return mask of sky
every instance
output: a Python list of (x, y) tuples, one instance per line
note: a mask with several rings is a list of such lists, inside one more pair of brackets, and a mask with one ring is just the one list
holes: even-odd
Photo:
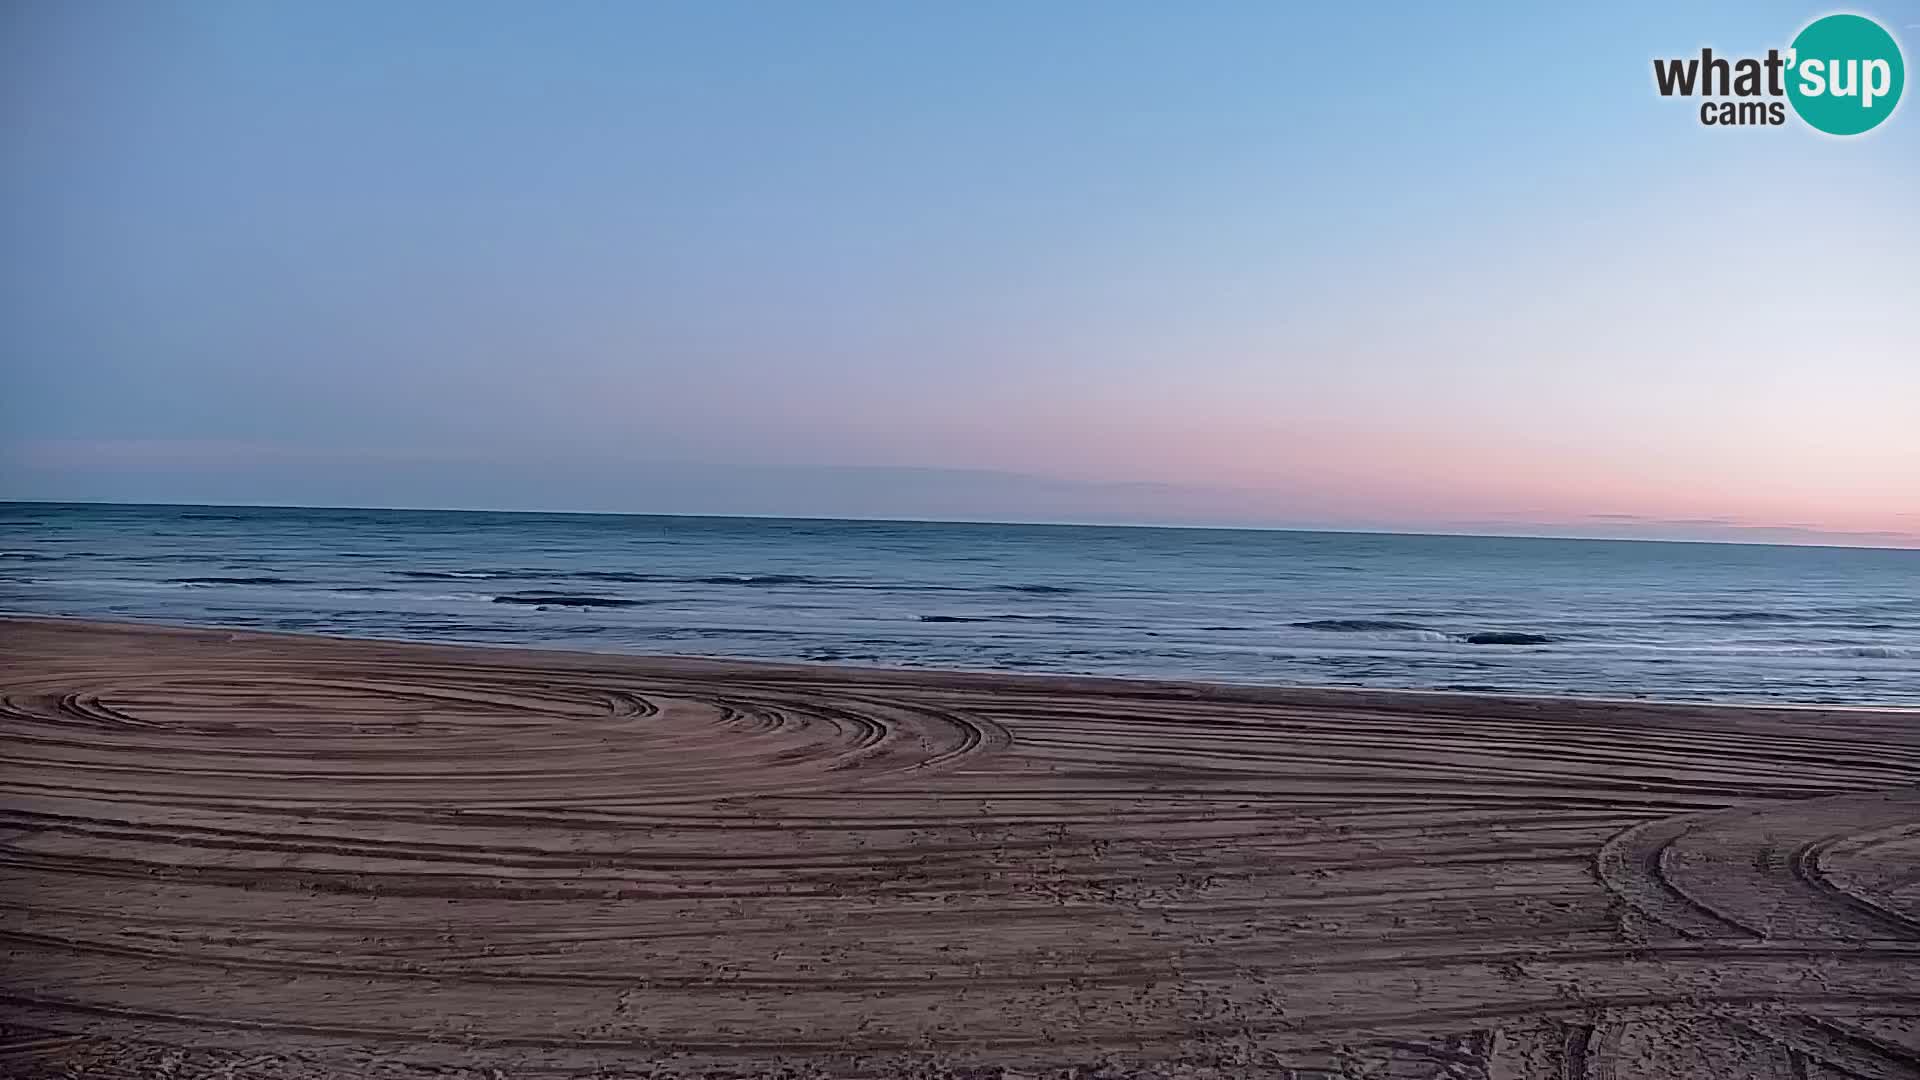
[[(560, 3), (14, 0), (0, 19), (0, 498), (1137, 522), (1920, 545), (1920, 114), (1910, 102), (1873, 134), (1841, 140), (1804, 127), (1707, 128), (1693, 103), (1656, 95), (1651, 60), (1692, 54), (1763, 55), (1828, 7), (1777, 3), (1344, 5), (1092, 2)], [(1895, 32), (1914, 61), (1920, 0), (1855, 7)]]

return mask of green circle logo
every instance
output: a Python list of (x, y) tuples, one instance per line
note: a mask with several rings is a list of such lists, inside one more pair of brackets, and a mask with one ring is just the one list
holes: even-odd
[(1897, 107), (1904, 85), (1904, 60), (1895, 38), (1877, 23), (1860, 15), (1836, 14), (1820, 18), (1803, 29), (1793, 41), (1789, 58), (1788, 98), (1797, 114), (1812, 127), (1830, 134), (1844, 136), (1861, 134), (1881, 124)]

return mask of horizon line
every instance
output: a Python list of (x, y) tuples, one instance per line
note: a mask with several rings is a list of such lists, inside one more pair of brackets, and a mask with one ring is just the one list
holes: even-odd
[[(1497, 539), (1608, 543), (1633, 543), (1920, 552), (1920, 547), (1869, 543), (1793, 542), (1762, 540), (1534, 534), (1351, 527), (1338, 528), (1306, 526), (1047, 520), (1015, 520), (968, 518), (851, 517), (740, 513), (730, 514), (586, 510), (538, 510), (489, 507), (428, 506), (359, 506), (258, 502), (205, 503), (157, 501), (15, 499), (0, 497), (0, 506), (91, 506), (229, 509), (318, 510), (615, 517), (639, 517), (765, 521), (828, 522), (871, 524), (1019, 526), (1032, 527), (1149, 529), (1171, 531), (1252, 532), (1477, 539)], [(1735, 528), (1769, 528), (1773, 526), (1728, 526)]]

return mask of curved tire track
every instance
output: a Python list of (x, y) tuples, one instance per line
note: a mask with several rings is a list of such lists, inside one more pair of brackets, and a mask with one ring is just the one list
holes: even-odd
[(26, 1077), (161, 1060), (173, 1076), (333, 1077), (362, 1069), (421, 1080), (455, 1067), (582, 1077), (619, 1066), (749, 1076), (797, 1066), (847, 1077), (1081, 1066), (1161, 1074), (1626, 1077), (1681, 1059), (1743, 1075), (1908, 1075), (1899, 1018), (1920, 1016), (1920, 932), (1907, 883), (1920, 847), (1920, 723), (1888, 715), (1216, 688), (738, 665), (0, 620), (0, 947), (0, 1063)]

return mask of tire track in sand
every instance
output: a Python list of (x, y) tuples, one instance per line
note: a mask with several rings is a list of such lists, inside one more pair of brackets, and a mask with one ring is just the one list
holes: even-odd
[(1911, 883), (1920, 851), (1920, 724), (1911, 715), (1540, 701), (895, 673), (431, 647), (19, 620), (0, 622), (0, 1067), (11, 1074), (275, 1077), (501, 1075), (938, 1076), (1100, 1066), (1108, 1076), (1481, 1077), (1920, 1075), (1920, 920)]

